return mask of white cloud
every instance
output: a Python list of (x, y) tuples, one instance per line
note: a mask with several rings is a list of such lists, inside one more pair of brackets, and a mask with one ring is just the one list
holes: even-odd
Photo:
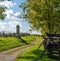
[(5, 10), (4, 14), (8, 15), (5, 17), (12, 20), (25, 20), (23, 19), (16, 18), (19, 17), (21, 14), (21, 12), (18, 12), (14, 13), (14, 12), (11, 8), (15, 6), (17, 3), (16, 2), (8, 1), (3, 1), (5, 2), (0, 2), (0, 6), (4, 6), (8, 8), (8, 9)]
[(9, 9), (5, 9), (7, 10), (3, 13), (7, 15), (6, 18), (7, 18), (11, 20), (24, 20), (26, 19), (21, 19), (19, 18), (21, 14), (21, 12), (18, 12), (14, 13), (14, 12), (11, 8), (15, 6), (17, 3), (12, 1), (3, 1), (5, 2), (0, 2), (0, 6), (4, 6), (8, 8)]
[(5, 30), (6, 28), (6, 23), (2, 22), (0, 22), (0, 30)]
[(17, 21), (11, 21), (7, 24), (9, 24), (9, 26), (13, 28), (17, 26), (15, 25), (20, 25), (21, 28), (21, 23), (20, 23)]
[(10, 19), (11, 20), (24, 20), (26, 19), (21, 19), (20, 16), (21, 16), (21, 12), (19, 12), (13, 13), (15, 12), (11, 9), (5, 9), (7, 10), (3, 13), (7, 15), (6, 18)]
[(4, 7), (10, 8), (17, 4), (18, 3), (14, 3), (11, 1), (3, 1), (5, 2), (0, 2), (1, 7), (2, 6), (6, 6)]
[(8, 9), (3, 13), (6, 14), (6, 18), (11, 18), (10, 12), (12, 14), (13, 14), (13, 10), (12, 9)]
[(15, 12), (15, 16), (17, 16), (21, 15), (21, 12), (17, 12), (16, 14)]
[(32, 34), (36, 34), (40, 35), (42, 34), (38, 31), (34, 30), (31, 32), (29, 33)]
[(22, 20), (18, 17), (21, 15), (21, 12), (18, 12), (14, 13), (10, 13), (10, 19), (13, 20)]
[[(14, 13), (14, 10), (13, 12), (12, 7), (13, 7), (18, 3), (15, 3), (11, 1), (3, 1), (5, 2), (0, 2), (0, 6), (4, 6), (8, 8), (9, 9), (5, 9), (7, 10), (3, 13), (6, 14), (6, 19), (8, 19), (8, 21), (7, 22), (1, 21), (0, 22), (0, 31), (6, 31), (4, 30), (9, 31), (16, 31), (16, 26), (17, 24), (21, 26), (19, 27), (22, 27), (20, 22), (22, 21), (19, 22), (18, 20), (26, 20), (24, 19), (19, 18), (20, 14), (21, 16), (21, 12), (18, 12)], [(9, 22), (9, 20), (10, 20), (10, 21)]]
[(19, 25), (21, 28), (21, 23), (17, 21), (13, 21), (5, 22), (0, 21), (0, 31), (7, 31), (16, 32), (16, 25)]
[(16, 25), (19, 25), (21, 29), (21, 23), (17, 21), (12, 21), (12, 20), (8, 22), (8, 26), (9, 26), (8, 30), (12, 32), (16, 32)]

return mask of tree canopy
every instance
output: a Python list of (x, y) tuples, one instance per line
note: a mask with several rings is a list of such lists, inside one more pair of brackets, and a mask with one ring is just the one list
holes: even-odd
[[(0, 19), (3, 20), (4, 19), (6, 15), (4, 14), (6, 7), (2, 6), (0, 6)], [(5, 1), (12, 1), (10, 0), (0, 0), (0, 2)]]
[(48, 33), (46, 32), (51, 33), (60, 33), (60, 0), (26, 0), (25, 2), (20, 5), (20, 6), (23, 10), (24, 12), (23, 17), (25, 17), (29, 22), (30, 24), (31, 22), (31, 26), (34, 30), (35, 29), (39, 30), (40, 29), (43, 34)]
[(4, 7), (0, 7), (0, 19), (3, 20), (4, 19), (6, 15), (2, 13), (5, 12), (5, 8)]

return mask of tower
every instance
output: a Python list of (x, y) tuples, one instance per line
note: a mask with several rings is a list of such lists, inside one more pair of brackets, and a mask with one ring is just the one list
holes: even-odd
[(19, 38), (20, 36), (20, 26), (18, 25), (16, 25), (16, 37)]

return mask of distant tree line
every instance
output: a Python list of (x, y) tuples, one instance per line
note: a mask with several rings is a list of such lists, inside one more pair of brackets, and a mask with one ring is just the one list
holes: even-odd
[[(16, 37), (16, 33), (3, 33), (5, 32), (1, 33), (0, 31), (0, 37)], [(41, 35), (35, 34), (25, 33), (21, 33), (18, 35), (23, 36), (39, 36)]]

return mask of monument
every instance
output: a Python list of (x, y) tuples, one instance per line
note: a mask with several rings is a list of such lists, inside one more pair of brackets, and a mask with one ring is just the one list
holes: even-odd
[(18, 25), (16, 25), (16, 37), (19, 38), (20, 36), (20, 26)]

